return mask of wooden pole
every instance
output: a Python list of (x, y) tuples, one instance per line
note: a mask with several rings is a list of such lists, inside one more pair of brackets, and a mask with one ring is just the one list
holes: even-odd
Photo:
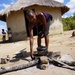
[(28, 68), (37, 64), (39, 61), (38, 59), (34, 60), (29, 62), (29, 63), (16, 66), (12, 67), (1, 67), (0, 72), (0, 74), (3, 74), (9, 72), (15, 71)]

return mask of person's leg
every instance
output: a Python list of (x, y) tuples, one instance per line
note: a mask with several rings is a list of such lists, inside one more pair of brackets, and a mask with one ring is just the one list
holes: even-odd
[(6, 40), (5, 36), (4, 35), (2, 39), (4, 43)]
[(49, 35), (45, 35), (45, 45), (47, 48), (48, 50), (49, 42)]
[(37, 41), (38, 47), (41, 46), (41, 36), (38, 36)]
[(12, 37), (9, 37), (9, 40), (7, 41), (11, 42), (12, 41)]
[(47, 48), (48, 51), (49, 41), (49, 34), (48, 36), (49, 32), (50, 24), (50, 19), (49, 19), (46, 24), (47, 26), (46, 25), (46, 30), (44, 34), (45, 34), (45, 45)]

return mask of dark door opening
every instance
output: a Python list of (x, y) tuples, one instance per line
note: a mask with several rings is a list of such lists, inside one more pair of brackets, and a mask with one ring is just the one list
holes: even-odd
[[(24, 11), (24, 14), (26, 25), (27, 36), (29, 37), (29, 33), (28, 26), (29, 22), (26, 16), (26, 11)], [(34, 27), (33, 30), (33, 35), (36, 36), (37, 34), (37, 27)]]

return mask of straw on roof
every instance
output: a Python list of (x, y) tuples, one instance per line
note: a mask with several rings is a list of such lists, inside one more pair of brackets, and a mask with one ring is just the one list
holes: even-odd
[(18, 0), (17, 2), (6, 9), (0, 13), (0, 20), (4, 20), (5, 18), (4, 17), (9, 13), (12, 11), (17, 11), (23, 9), (21, 8), (26, 8), (26, 7), (34, 5), (45, 6), (54, 7), (52, 8), (56, 7), (59, 8), (60, 6), (62, 14), (66, 13), (69, 9), (68, 7), (63, 4), (53, 0)]

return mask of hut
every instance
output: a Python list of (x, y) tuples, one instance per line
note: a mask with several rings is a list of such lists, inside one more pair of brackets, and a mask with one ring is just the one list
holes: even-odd
[(17, 40), (22, 40), (26, 38), (27, 38), (28, 34), (27, 25), (28, 23), (26, 19), (25, 12), (25, 11), (29, 9), (33, 9), (38, 12), (46, 12), (52, 15), (53, 17), (53, 21), (51, 22), (50, 33), (51, 34), (55, 34), (63, 32), (62, 17), (62, 15), (68, 11), (69, 9), (67, 6), (59, 2), (52, 0), (18, 0), (18, 1), (9, 7), (5, 9), (5, 10), (0, 13), (0, 20), (5, 21), (7, 24), (7, 28), (11, 28), (13, 35), (13, 36), (12, 40), (16, 41)]

